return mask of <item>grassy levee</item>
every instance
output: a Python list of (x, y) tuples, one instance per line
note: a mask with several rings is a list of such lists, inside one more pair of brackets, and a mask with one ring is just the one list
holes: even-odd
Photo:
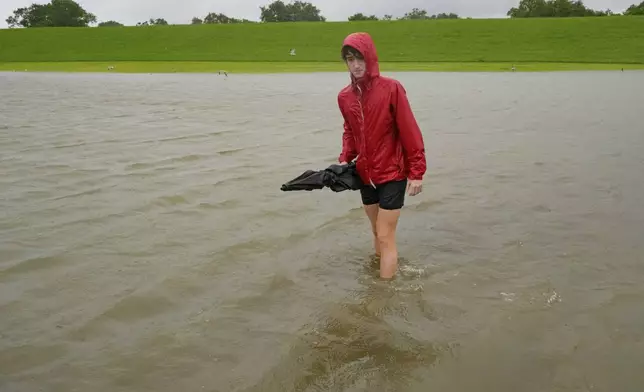
[[(466, 70), (468, 64), (477, 69), (495, 68), (512, 64), (532, 64), (532, 68), (573, 69), (609, 69), (614, 66), (629, 65), (633, 68), (644, 68), (644, 17), (587, 17), (583, 18), (476, 19), (452, 20), (255, 24), (221, 25), (183, 25), (138, 27), (0, 29), (0, 69), (14, 69), (32, 65), (34, 70), (63, 70), (68, 69), (93, 70), (92, 65), (121, 64), (132, 72), (152, 72), (170, 69), (180, 72), (217, 70), (221, 66), (248, 72), (277, 72), (281, 70), (307, 71), (340, 69), (339, 52), (342, 39), (353, 31), (368, 31), (374, 38), (384, 67), (392, 70), (441, 69)], [(289, 56), (289, 48), (296, 48), (297, 56)]]

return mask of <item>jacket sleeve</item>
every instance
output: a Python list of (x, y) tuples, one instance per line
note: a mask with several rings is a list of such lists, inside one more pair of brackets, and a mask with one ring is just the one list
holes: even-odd
[(339, 162), (346, 162), (348, 163), (352, 161), (356, 158), (358, 154), (356, 149), (354, 136), (346, 116), (339, 97), (338, 98), (338, 105), (344, 121), (342, 139), (342, 151), (338, 159)]
[(409, 165), (409, 174), (408, 178), (411, 180), (418, 180), (422, 179), (426, 171), (426, 157), (423, 137), (408, 100), (404, 87), (398, 82), (396, 82), (392, 96), (392, 105), (396, 123), (406, 159)]

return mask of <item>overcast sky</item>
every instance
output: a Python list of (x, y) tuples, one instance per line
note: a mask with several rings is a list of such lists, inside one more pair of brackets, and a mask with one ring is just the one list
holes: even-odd
[[(195, 15), (202, 18), (210, 12), (224, 13), (230, 17), (242, 18), (258, 21), (260, 13), (259, 6), (271, 4), (272, 0), (112, 0), (77, 0), (86, 10), (95, 14), (98, 22), (110, 20), (115, 20), (127, 25), (132, 25), (150, 18), (164, 18), (171, 24), (188, 24)], [(311, 2), (319, 8), (328, 21), (341, 21), (358, 12), (380, 16), (387, 14), (400, 16), (415, 7), (428, 10), (429, 14), (454, 12), (463, 17), (483, 18), (496, 17), (505, 17), (507, 10), (518, 4), (520, 0), (352, 0), (312, 0)], [(615, 12), (621, 12), (634, 3), (638, 3), (642, 0), (585, 0), (586, 6), (598, 10), (610, 9)], [(50, 1), (18, 0), (0, 0), (0, 28), (7, 28), (6, 19), (16, 8), (27, 7), (33, 3), (46, 3)]]

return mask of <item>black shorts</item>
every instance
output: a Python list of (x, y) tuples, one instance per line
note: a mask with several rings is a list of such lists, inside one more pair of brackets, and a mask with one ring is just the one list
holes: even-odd
[(387, 210), (394, 210), (401, 209), (404, 205), (406, 186), (407, 188), (407, 179), (399, 181), (393, 181), (377, 185), (375, 189), (372, 184), (365, 184), (360, 190), (363, 205), (370, 205), (379, 204), (380, 208)]

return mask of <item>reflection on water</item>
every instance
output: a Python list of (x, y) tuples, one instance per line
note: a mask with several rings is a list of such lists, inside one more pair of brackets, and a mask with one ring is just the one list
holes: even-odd
[(408, 200), (398, 228), (400, 271), (394, 282), (381, 282), (372, 252), (371, 230), (355, 192), (280, 192), (280, 185), (306, 170), (326, 168), (339, 154), (341, 123), (335, 96), (348, 79), (344, 74), (262, 75), (204, 75), (0, 74), (0, 376), (0, 390), (5, 391), (390, 391), (634, 391), (644, 384), (643, 248), (644, 207), (644, 142), (638, 104), (644, 100), (642, 72), (499, 74), (396, 74), (407, 90), (427, 142), (428, 172), (423, 194)]

